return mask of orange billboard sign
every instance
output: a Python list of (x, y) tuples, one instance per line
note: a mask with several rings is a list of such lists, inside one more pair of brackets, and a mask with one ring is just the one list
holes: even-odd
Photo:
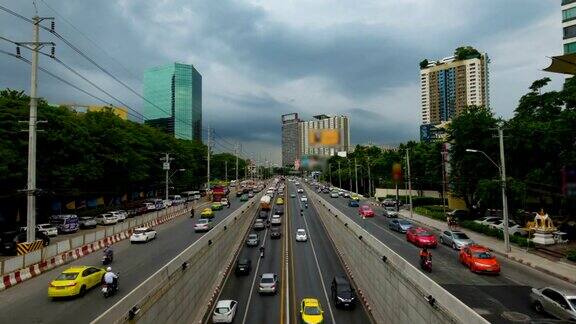
[(325, 129), (323, 130), (310, 130), (308, 138), (310, 146), (336, 146), (340, 144), (340, 135), (338, 130), (332, 129)]

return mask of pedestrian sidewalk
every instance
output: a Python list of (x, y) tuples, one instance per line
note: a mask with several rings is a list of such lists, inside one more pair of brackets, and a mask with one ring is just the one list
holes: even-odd
[[(495, 253), (543, 272), (559, 278), (568, 282), (576, 284), (576, 266), (563, 262), (553, 261), (532, 253), (523, 248), (511, 244), (511, 252), (507, 253), (505, 251), (504, 242), (496, 238), (487, 236), (464, 228), (458, 229), (466, 233), (473, 241), (490, 249)], [(409, 210), (401, 210), (400, 214), (407, 219), (435, 229), (441, 231), (448, 229), (446, 222), (437, 220), (414, 213), (411, 218)]]

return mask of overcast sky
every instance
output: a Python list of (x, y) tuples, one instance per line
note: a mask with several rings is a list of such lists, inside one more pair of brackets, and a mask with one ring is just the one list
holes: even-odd
[[(351, 139), (353, 143), (395, 144), (417, 138), (420, 119), (419, 63), (423, 58), (436, 59), (451, 55), (457, 46), (470, 45), (490, 55), (490, 92), (492, 108), (498, 116), (510, 117), (520, 97), (534, 80), (547, 76), (553, 79), (552, 89), (560, 87), (563, 77), (542, 71), (549, 63), (549, 56), (562, 54), (561, 8), (559, 0), (355, 0), (248, 0), (240, 1), (210, 0), (176, 0), (172, 1), (124, 0), (88, 1), (36, 0), (40, 16), (56, 16), (57, 31), (114, 74), (141, 93), (143, 71), (147, 68), (172, 62), (192, 63), (203, 76), (203, 110), (205, 127), (210, 123), (219, 135), (230, 141), (242, 141), (245, 151), (260, 153), (263, 160), (268, 155), (275, 162), (280, 163), (280, 115), (297, 111), (306, 120), (315, 114), (345, 114), (351, 117)], [(102, 73), (48, 33), (42, 32), (41, 40), (56, 42), (58, 57), (138, 111), (142, 109), (142, 100)], [(45, 75), (40, 75), (39, 94), (50, 102), (99, 103), (93, 99)], [(29, 65), (0, 53), (0, 88), (29, 89)], [(31, 41), (31, 25), (0, 10), (0, 36), (19, 41)], [(43, 56), (39, 64), (99, 96), (119, 105)], [(0, 0), (1, 5), (28, 17), (33, 16), (32, 0)], [(11, 43), (0, 41), (0, 50), (13, 51)]]

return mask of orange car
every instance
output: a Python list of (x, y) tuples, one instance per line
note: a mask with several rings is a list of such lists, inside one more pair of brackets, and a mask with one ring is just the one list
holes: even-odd
[(489, 273), (498, 274), (500, 271), (500, 267), (499, 263), (495, 257), (488, 248), (479, 245), (474, 244), (465, 247), (460, 250), (459, 255), (459, 261), (463, 264), (467, 266), (472, 272), (481, 273)]

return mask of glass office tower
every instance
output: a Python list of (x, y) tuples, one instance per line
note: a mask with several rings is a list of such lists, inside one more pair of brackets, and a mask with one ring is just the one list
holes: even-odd
[(191, 65), (175, 63), (146, 70), (144, 74), (144, 114), (146, 118), (146, 124), (156, 127), (180, 139), (197, 140), (202, 141), (202, 75)]

